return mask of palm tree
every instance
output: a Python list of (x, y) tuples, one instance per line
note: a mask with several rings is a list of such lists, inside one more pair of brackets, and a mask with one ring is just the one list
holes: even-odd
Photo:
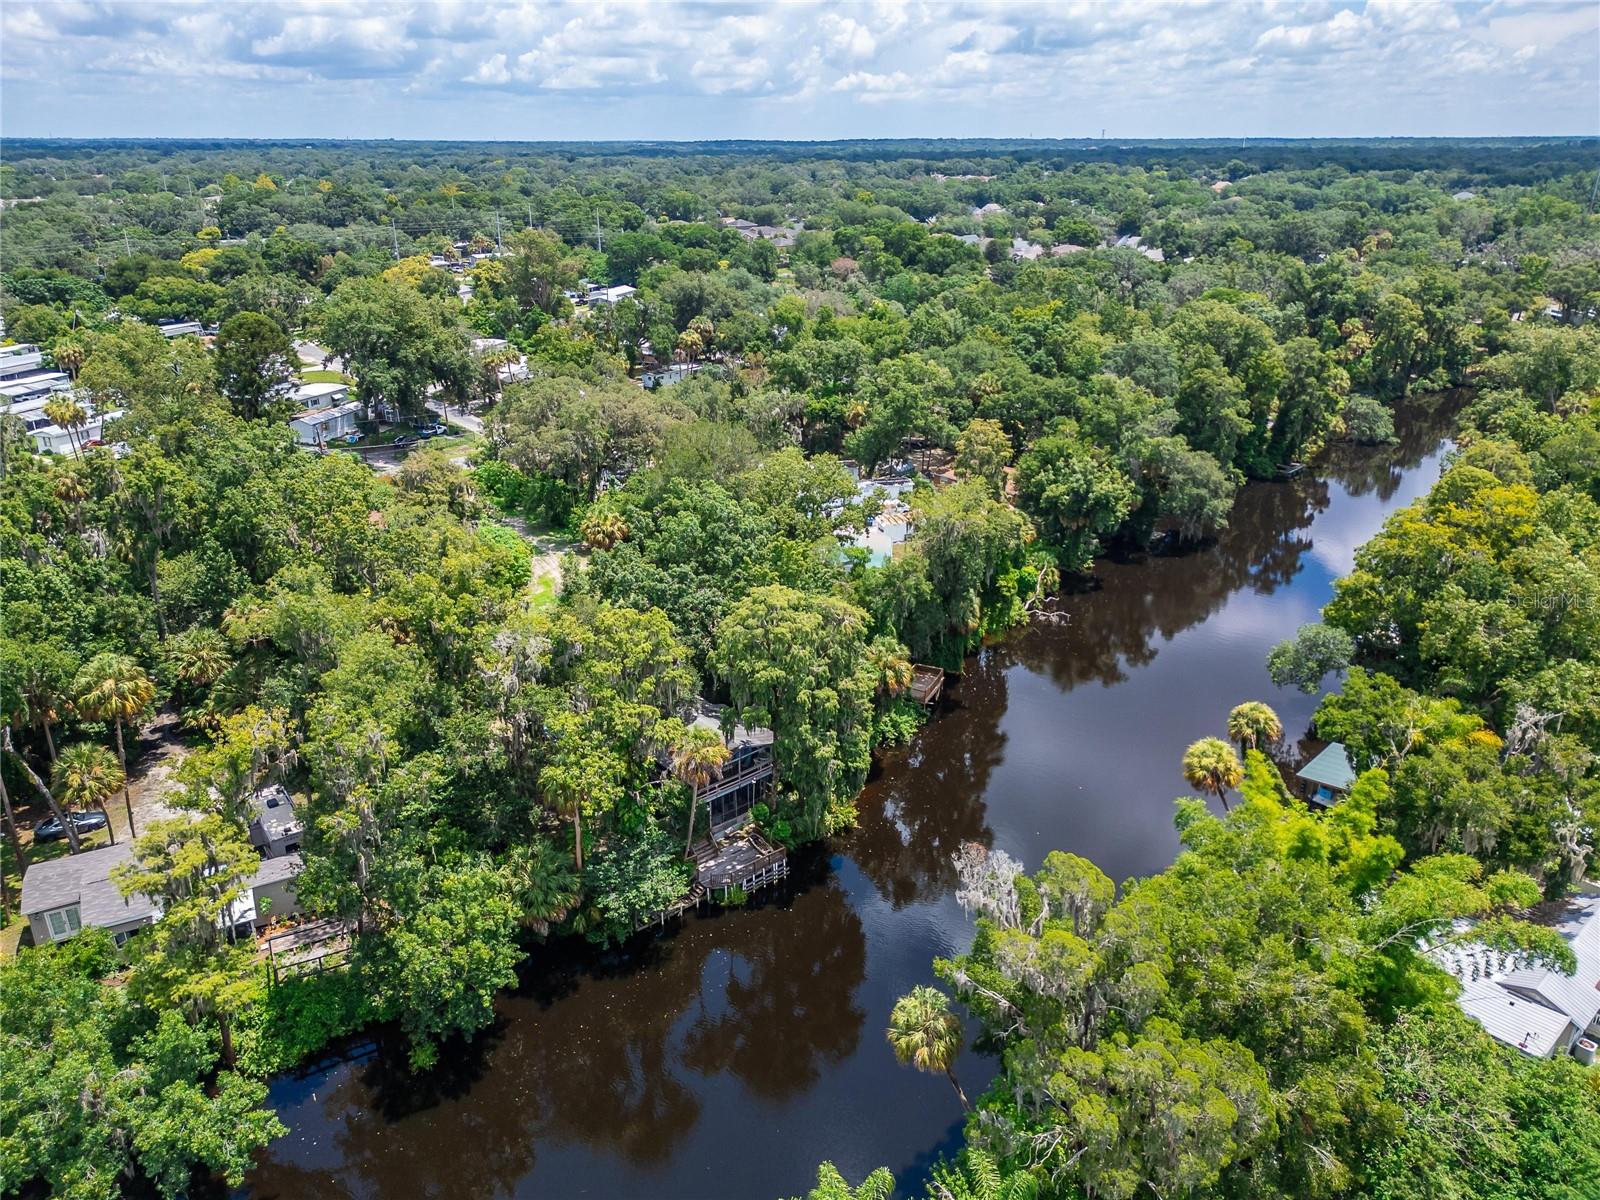
[(953, 1064), (962, 1047), (963, 1031), (960, 1020), (950, 1011), (948, 996), (930, 985), (919, 985), (898, 1000), (893, 1008), (887, 1032), (888, 1039), (899, 1062), (930, 1073), (943, 1072), (955, 1089), (964, 1110), (970, 1110), (970, 1105), (953, 1072)]
[(697, 815), (698, 795), (701, 790), (721, 778), (723, 766), (730, 756), (730, 750), (717, 732), (698, 726), (690, 726), (681, 742), (673, 751), (672, 768), (676, 777), (691, 790), (691, 802), (685, 852), (686, 857), (690, 856)]
[(76, 454), (81, 448), (76, 431), (87, 423), (88, 415), (85, 409), (69, 394), (63, 394), (46, 401), (43, 407), (44, 414), (53, 423), (68, 431), (69, 440)]
[(691, 361), (697, 360), (704, 348), (704, 343), (702, 337), (692, 330), (685, 330), (677, 339), (676, 348), (679, 355), (684, 359)]
[(959, 1162), (950, 1162), (936, 1169), (933, 1184), (928, 1194), (943, 1200), (1038, 1200), (1040, 1181), (1022, 1168), (1004, 1169), (991, 1154), (970, 1147), (963, 1152)]
[(569, 915), (582, 898), (581, 886), (569, 863), (551, 842), (541, 838), (531, 842), (514, 846), (508, 856), (507, 871), (515, 887), (522, 914), (521, 923), (540, 936), (546, 936), (553, 925)]
[(170, 639), (164, 648), (165, 659), (179, 688), (187, 699), (195, 692), (214, 683), (224, 675), (232, 664), (226, 641), (220, 633), (212, 629), (198, 628), (180, 634)]
[(89, 489), (76, 470), (64, 469), (55, 473), (54, 493), (58, 501), (72, 509), (74, 530), (82, 537), (84, 530), (82, 510), (83, 502), (89, 497)]
[(29, 648), (15, 674), (13, 696), (21, 702), (17, 715), (39, 728), (43, 735), (49, 761), (54, 764), (57, 754), (52, 728), (70, 711), (70, 698), (68, 694), (76, 664), (73, 656), (57, 642), (35, 642)]
[(75, 744), (64, 749), (54, 765), (52, 779), (56, 791), (69, 806), (99, 809), (107, 819), (107, 831), (113, 844), (117, 841), (104, 802), (124, 785), (124, 774), (116, 758), (105, 747), (86, 742)]
[(55, 345), (51, 351), (56, 366), (67, 373), (74, 383), (86, 357), (86, 353), (82, 344), (74, 340), (63, 340)]
[(890, 698), (903, 694), (911, 685), (915, 674), (913, 665), (899, 645), (885, 646), (875, 644), (869, 648), (869, 661), (878, 678), (879, 689)]
[(123, 730), (124, 723), (135, 719), (150, 705), (155, 695), (155, 685), (131, 656), (105, 651), (95, 656), (78, 674), (73, 688), (78, 697), (77, 708), (86, 719), (112, 722), (115, 729), (118, 761), (123, 773), (123, 792), (131, 837), (137, 836), (127, 778), (127, 763)]
[(1235, 706), (1228, 715), (1227, 730), (1230, 739), (1237, 743), (1241, 754), (1248, 749), (1258, 749), (1276, 742), (1283, 737), (1283, 727), (1275, 711), (1265, 703), (1257, 701), (1248, 701)]
[(594, 549), (608, 550), (626, 540), (630, 532), (626, 520), (617, 512), (607, 509), (591, 512), (581, 521), (580, 532), (585, 542)]
[(1227, 789), (1237, 787), (1243, 779), (1243, 767), (1239, 757), (1231, 745), (1217, 737), (1205, 737), (1191, 744), (1183, 754), (1182, 767), (1185, 778), (1191, 786), (1199, 790), (1215, 792), (1226, 811), (1229, 807), (1226, 795)]

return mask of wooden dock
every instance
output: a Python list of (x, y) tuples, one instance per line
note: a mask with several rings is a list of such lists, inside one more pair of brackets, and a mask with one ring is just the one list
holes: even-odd
[(921, 664), (913, 664), (913, 675), (910, 691), (912, 699), (921, 706), (928, 707), (936, 703), (941, 696), (945, 678), (945, 673), (942, 668)]
[(692, 852), (696, 870), (696, 883), (707, 895), (725, 895), (736, 886), (748, 893), (788, 876), (787, 853), (781, 845), (774, 845), (751, 827), (718, 842), (708, 839), (696, 844)]

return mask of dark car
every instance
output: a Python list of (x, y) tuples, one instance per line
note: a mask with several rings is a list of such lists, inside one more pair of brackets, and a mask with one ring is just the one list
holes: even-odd
[[(80, 836), (105, 828), (108, 822), (105, 814), (97, 811), (68, 813), (68, 818)], [(49, 817), (34, 827), (34, 842), (47, 842), (59, 840), (65, 837), (65, 830), (61, 822), (54, 817)]]
[(409, 435), (400, 435), (393, 439), (392, 445), (396, 447), (402, 447), (412, 445), (417, 441), (416, 437)]

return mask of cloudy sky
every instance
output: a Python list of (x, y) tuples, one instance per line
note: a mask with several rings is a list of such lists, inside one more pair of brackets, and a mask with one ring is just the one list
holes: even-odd
[(819, 138), (893, 136), (1279, 136), (1600, 133), (1600, 5), (1593, 0), (1302, 0), (1064, 0), (1048, 3), (611, 3), (355, 0), (234, 0), (228, 4), (160, 0), (7, 0), (0, 10), (0, 132), (7, 136), (238, 136), (571, 139)]

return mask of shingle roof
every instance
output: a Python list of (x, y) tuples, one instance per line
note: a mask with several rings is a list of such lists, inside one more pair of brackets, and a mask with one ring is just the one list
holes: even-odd
[(281, 856), (263, 860), (261, 867), (249, 881), (251, 887), (256, 888), (296, 877), (303, 868), (303, 860), (300, 853), (294, 852)]
[(157, 910), (152, 901), (139, 894), (125, 899), (109, 879), (111, 870), (132, 858), (133, 845), (126, 842), (34, 864), (25, 876), (22, 899), (22, 913), (29, 916), (75, 903), (79, 905), (81, 922), (86, 925), (104, 926), (117, 925), (154, 916)]
[[(123, 925), (133, 921), (155, 918), (160, 913), (153, 900), (138, 893), (125, 899), (109, 879), (111, 870), (132, 858), (133, 844), (125, 842), (32, 865), (24, 879), (22, 911), (27, 917), (78, 903), (82, 925), (107, 927)], [(298, 876), (304, 862), (297, 852), (265, 860), (248, 883), (256, 888)]]

